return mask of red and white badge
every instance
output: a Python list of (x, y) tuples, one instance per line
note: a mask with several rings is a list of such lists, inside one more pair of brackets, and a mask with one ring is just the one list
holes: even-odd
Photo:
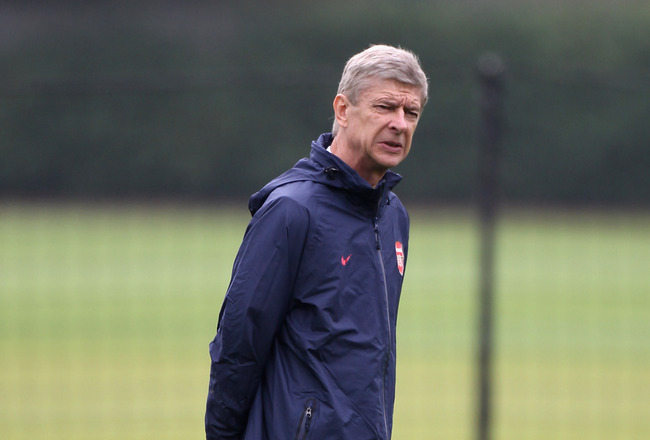
[(405, 264), (404, 266), (405, 258), (402, 243), (398, 241), (396, 241), (395, 246), (396, 253), (397, 265), (400, 275), (404, 275), (404, 270)]

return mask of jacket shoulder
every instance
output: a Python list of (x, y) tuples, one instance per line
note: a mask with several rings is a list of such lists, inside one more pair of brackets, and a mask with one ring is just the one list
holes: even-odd
[(326, 187), (318, 182), (312, 181), (297, 181), (275, 188), (269, 195), (266, 202), (282, 199), (287, 199), (291, 200), (299, 205), (306, 207), (310, 205), (310, 201), (312, 201), (314, 196), (315, 196), (326, 191)]

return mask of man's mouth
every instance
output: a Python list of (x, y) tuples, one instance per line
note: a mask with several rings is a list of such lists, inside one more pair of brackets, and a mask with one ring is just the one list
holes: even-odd
[(390, 141), (383, 141), (382, 143), (387, 146), (391, 148), (402, 148), (402, 144), (398, 142)]

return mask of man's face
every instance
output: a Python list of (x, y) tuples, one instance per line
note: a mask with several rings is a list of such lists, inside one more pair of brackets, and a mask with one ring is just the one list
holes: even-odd
[(346, 114), (347, 120), (345, 131), (350, 151), (353, 155), (354, 168), (368, 181), (378, 181), (388, 169), (394, 167), (404, 160), (409, 153), (413, 136), (422, 110), (421, 96), (419, 88), (394, 81), (381, 79), (373, 82), (359, 97), (355, 105), (349, 104)]

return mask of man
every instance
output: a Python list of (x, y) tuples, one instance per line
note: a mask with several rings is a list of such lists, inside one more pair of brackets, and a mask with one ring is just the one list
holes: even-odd
[(312, 145), (311, 154), (251, 197), (248, 207), (253, 215), (234, 263), (231, 281), (220, 313), (216, 337), (210, 345), (212, 363), (205, 421), (207, 439), (277, 440), (282, 439), (353, 440), (390, 439), (395, 388), (396, 318), (408, 249), (409, 222), (407, 212), (392, 190), (402, 177), (388, 170), (406, 158), (428, 91), (427, 80), (415, 55), (408, 51), (378, 44), (352, 57), (346, 65), (333, 103), (335, 118), (332, 134), (323, 134)]

